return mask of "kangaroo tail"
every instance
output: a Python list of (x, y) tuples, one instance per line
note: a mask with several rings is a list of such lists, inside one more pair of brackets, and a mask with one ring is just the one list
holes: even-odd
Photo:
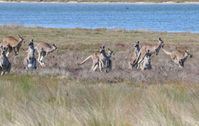
[(80, 63), (76, 63), (79, 65), (82, 65), (83, 64), (88, 60), (93, 57), (92, 56), (91, 54), (90, 56), (89, 56), (84, 60)]
[(163, 52), (168, 55), (171, 55), (171, 52), (167, 51), (163, 48), (162, 47)]

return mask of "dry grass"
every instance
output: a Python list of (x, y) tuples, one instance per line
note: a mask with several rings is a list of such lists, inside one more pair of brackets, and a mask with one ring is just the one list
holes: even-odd
[(61, 79), (58, 77), (47, 76), (49, 77), (23, 75), (25, 76), (8, 75), (1, 78), (1, 83), (0, 87), (1, 91), (0, 98), (0, 124), (7, 126), (11, 125), (22, 126), (64, 126), (68, 125), (73, 126), (138, 126), (161, 126), (195, 126), (199, 125), (198, 116), (199, 118), (199, 85), (194, 84), (176, 83), (157, 85), (135, 84), (134, 82), (126, 83), (125, 82), (110, 84), (111, 83), (82, 81), (65, 79)]
[[(7, 35), (15, 35), (15, 36), (19, 33), (24, 36), (27, 41), (26, 45), (23, 45), (23, 48), (27, 48), (27, 44), (29, 40), (33, 38), (35, 42), (40, 41), (45, 41), (50, 43), (54, 43), (58, 46), (58, 50), (47, 57), (46, 62), (48, 62), (47, 67), (42, 69), (40, 68), (34, 72), (35, 74), (46, 75), (56, 75), (63, 76), (66, 78), (70, 78), (82, 80), (98, 80), (111, 82), (134, 81), (139, 82), (156, 83), (160, 83), (170, 81), (183, 81), (197, 83), (199, 82), (198, 74), (199, 70), (199, 63), (198, 65), (199, 57), (196, 55), (199, 55), (199, 38), (198, 34), (184, 33), (162, 33), (150, 32), (134, 31), (114, 30), (98, 29), (94, 30), (82, 29), (46, 29), (42, 28), (4, 27), (0, 27), (0, 38)], [(193, 52), (193, 59), (188, 59), (185, 63), (185, 69), (180, 69), (174, 64), (170, 60), (170, 58), (161, 51), (159, 55), (154, 57), (152, 61), (153, 69), (154, 70), (143, 72), (135, 70), (129, 70), (128, 62), (129, 60), (128, 58), (133, 49), (132, 44), (139, 40), (142, 43), (146, 43), (153, 44), (157, 43), (160, 36), (165, 42), (165, 48), (168, 50), (174, 50), (175, 48), (184, 49), (189, 49), (192, 54)], [(105, 45), (113, 50), (115, 53), (113, 57), (113, 71), (107, 74), (102, 73), (98, 72), (94, 74), (90, 72), (91, 62), (90, 60), (85, 64), (81, 66), (77, 66), (77, 63), (81, 61), (89, 55), (98, 50), (100, 45)], [(17, 73), (27, 73), (23, 68), (22, 62), (24, 57), (22, 49), (18, 57), (10, 57), (13, 66), (11, 71)]]
[[(0, 81), (0, 124), (7, 126), (63, 126), (112, 126), (169, 126), (195, 126), (199, 125), (199, 84), (199, 72), (198, 58), (199, 52), (199, 38), (198, 34), (184, 33), (163, 33), (132, 31), (114, 30), (98, 29), (94, 30), (82, 29), (53, 29), (35, 28), (13, 27), (0, 27), (0, 38), (6, 35), (12, 35), (16, 36), (19, 33), (23, 35), (27, 41), (33, 38), (35, 41), (39, 40), (46, 41), (50, 43), (55, 43), (58, 47), (57, 51), (49, 55), (46, 61), (48, 64), (46, 68), (40, 68), (35, 71), (26, 71), (23, 69), (22, 60), (24, 57), (23, 50), (17, 57), (11, 56), (12, 68), (11, 73), (2, 77)], [(172, 63), (166, 55), (161, 51), (159, 55), (153, 58), (153, 69), (150, 71), (142, 72), (135, 70), (129, 70), (127, 65), (128, 59), (128, 55), (132, 50), (132, 43), (139, 40), (142, 43), (148, 43), (153, 44), (157, 42), (158, 37), (162, 37), (165, 42), (165, 48), (172, 51), (175, 47), (185, 49), (186, 48), (190, 49), (194, 57), (186, 62), (184, 69), (180, 69)], [(105, 74), (99, 72), (93, 73), (89, 71), (91, 65), (91, 61), (80, 67), (75, 64), (80, 61), (98, 48), (102, 43), (115, 51), (113, 58), (113, 71)], [(28, 45), (23, 45), (24, 49)]]

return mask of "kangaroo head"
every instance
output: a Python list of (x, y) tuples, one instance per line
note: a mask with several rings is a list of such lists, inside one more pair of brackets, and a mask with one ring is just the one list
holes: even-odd
[(139, 41), (137, 41), (134, 46), (136, 48), (140, 47), (139, 46)]
[(111, 57), (113, 53), (113, 51), (112, 50), (108, 48), (107, 55), (109, 57)]
[(33, 38), (28, 45), (29, 47), (34, 49), (34, 45)]
[(150, 50), (147, 50), (146, 55), (147, 57), (151, 57), (152, 53), (151, 54)]
[(25, 44), (24, 38), (20, 35), (18, 33), (19, 41), (20, 42), (24, 42)]
[(1, 55), (6, 56), (6, 54), (8, 50), (8, 48), (3, 46), (0, 47), (1, 51)]
[(105, 46), (104, 46), (100, 47), (100, 48), (99, 52), (102, 53), (106, 54), (105, 53)]
[(159, 45), (162, 49), (164, 46), (164, 42), (159, 36)]
[(193, 57), (192, 53), (191, 55), (189, 51), (190, 50), (185, 50), (185, 56), (189, 56), (191, 59)]
[(52, 44), (53, 49), (56, 50), (57, 48), (58, 47), (54, 44)]
[(159, 53), (160, 49), (164, 47), (164, 42), (160, 37), (159, 40), (158, 45), (155, 50), (157, 56)]

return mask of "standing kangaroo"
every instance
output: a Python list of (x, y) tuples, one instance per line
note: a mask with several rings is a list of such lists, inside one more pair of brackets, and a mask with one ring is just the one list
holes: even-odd
[(29, 70), (27, 69), (32, 69), (32, 70), (37, 68), (36, 64), (35, 51), (33, 40), (29, 43), (27, 53), (27, 55), (24, 60), (24, 64), (26, 69)]
[(164, 42), (160, 37), (159, 40), (158, 44), (154, 45), (143, 45), (140, 50), (139, 55), (140, 55), (139, 58), (138, 62), (137, 65), (138, 63), (137, 67), (139, 70), (140, 64), (143, 60), (145, 56), (145, 55), (149, 50), (151, 55), (155, 54), (158, 55), (160, 50), (164, 45)]
[(18, 55), (20, 48), (21, 47), (23, 42), (25, 43), (24, 38), (20, 35), (17, 36), (20, 38), (16, 38), (12, 36), (7, 36), (3, 38), (2, 46), (9, 48), (8, 49), (7, 54), (6, 52), (6, 56), (10, 55), (8, 54), (11, 53), (13, 49), (16, 57), (17, 54)]
[(110, 72), (112, 69), (112, 60), (111, 59), (113, 52), (112, 50), (108, 48), (106, 55), (106, 61), (105, 59), (103, 70), (104, 68), (106, 72)]
[(7, 56), (6, 55), (6, 54), (8, 50), (8, 48), (1, 46), (0, 49), (1, 53), (0, 54), (0, 67), (1, 75), (4, 75), (6, 72), (9, 73), (11, 69), (11, 65), (10, 61), (9, 61)]
[(141, 70), (147, 70), (148, 68), (148, 70), (152, 68), (151, 63), (151, 59), (152, 53), (150, 53), (150, 50), (148, 50), (140, 64), (141, 64), (140, 67)]
[(133, 67), (137, 67), (137, 63), (139, 59), (140, 54), (140, 50), (141, 48), (138, 40), (134, 46), (133, 45), (134, 49), (134, 52), (132, 56), (131, 57), (129, 64), (131, 69), (133, 69)]
[(35, 43), (35, 48), (38, 54), (38, 59), (37, 59), (40, 65), (44, 67), (45, 67), (45, 64), (43, 60), (44, 60), (44, 56), (45, 57), (50, 53), (56, 50), (58, 48), (54, 45), (56, 44), (52, 44), (52, 45), (48, 43), (44, 42), (37, 42), (39, 43)]

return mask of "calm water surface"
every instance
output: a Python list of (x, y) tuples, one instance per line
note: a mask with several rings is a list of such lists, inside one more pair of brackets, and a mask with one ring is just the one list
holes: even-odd
[(12, 24), (28, 26), (36, 26), (54, 28), (111, 28), (133, 30), (144, 30), (157, 31), (180, 32), (199, 32), (199, 4), (136, 4), (82, 4), (44, 3), (0, 3), (0, 25), (8, 25)]

